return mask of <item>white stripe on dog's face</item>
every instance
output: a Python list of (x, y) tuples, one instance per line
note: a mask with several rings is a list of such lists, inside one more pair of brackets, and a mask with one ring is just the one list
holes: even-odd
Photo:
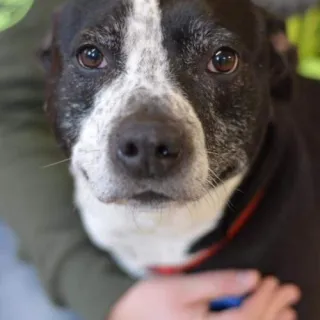
[[(159, 193), (172, 195), (177, 199), (196, 199), (203, 194), (208, 174), (208, 163), (203, 128), (192, 107), (170, 78), (167, 54), (162, 44), (163, 38), (161, 24), (161, 14), (157, 0), (134, 0), (126, 20), (123, 43), (124, 70), (112, 83), (105, 86), (95, 95), (93, 111), (83, 123), (78, 141), (73, 150), (73, 172), (76, 178), (82, 175), (80, 168), (87, 173), (93, 191), (97, 198), (105, 202), (126, 199), (134, 192), (141, 193), (151, 189)], [(142, 183), (115, 173), (109, 152), (111, 134), (113, 129), (127, 116), (138, 111), (141, 106), (151, 100), (159, 100), (158, 107), (165, 113), (179, 122), (183, 123), (189, 136), (193, 138), (194, 157), (187, 162), (192, 165), (186, 165), (180, 168), (180, 172), (164, 181), (146, 181)]]
[(126, 69), (128, 76), (134, 77), (133, 81), (140, 85), (146, 85), (146, 81), (153, 79), (153, 80), (159, 84), (164, 84), (168, 85), (168, 64), (167, 55), (162, 45), (163, 38), (161, 24), (161, 13), (157, 0), (134, 0), (132, 3), (132, 11), (128, 19), (124, 47), (127, 58)]

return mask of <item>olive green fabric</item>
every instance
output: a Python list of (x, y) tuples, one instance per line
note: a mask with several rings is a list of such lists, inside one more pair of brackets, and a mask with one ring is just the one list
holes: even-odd
[(43, 75), (35, 54), (50, 22), (52, 8), (58, 5), (60, 1), (36, 0), (29, 14), (18, 24), (0, 33), (0, 215), (13, 229), (20, 239), (23, 249), (35, 266), (43, 283), (52, 299), (58, 303), (74, 310), (88, 320), (101, 320), (105, 318), (112, 304), (132, 285), (133, 281), (119, 271), (108, 256), (94, 248), (87, 238), (82, 228), (79, 218), (72, 205), (72, 182), (69, 176), (66, 163), (47, 168), (42, 167), (63, 159), (62, 155), (50, 133), (42, 111), (44, 87), (43, 82)]

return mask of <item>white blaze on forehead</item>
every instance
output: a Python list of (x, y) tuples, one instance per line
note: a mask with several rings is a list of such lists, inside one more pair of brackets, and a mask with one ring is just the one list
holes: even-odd
[(162, 44), (163, 38), (161, 24), (161, 12), (157, 0), (129, 0), (130, 4), (125, 23), (125, 28), (122, 51), (124, 58), (124, 71), (115, 79), (110, 83), (102, 87), (94, 97), (94, 105), (93, 110), (89, 117), (85, 121), (80, 134), (79, 142), (90, 144), (95, 150), (102, 141), (107, 141), (111, 128), (115, 121), (113, 121), (130, 113), (130, 107), (128, 100), (135, 95), (138, 89), (147, 89), (146, 95), (162, 96), (167, 95), (174, 94), (167, 77), (168, 71), (168, 62), (166, 52)]
[(156, 0), (132, 0), (132, 7), (127, 24), (127, 31), (125, 39), (125, 51), (127, 55), (127, 60), (126, 69), (129, 74), (141, 75), (162, 81), (165, 79), (165, 75), (167, 71), (167, 65), (168, 63), (165, 50), (162, 45), (163, 41), (163, 37), (161, 23), (162, 16), (158, 1)]

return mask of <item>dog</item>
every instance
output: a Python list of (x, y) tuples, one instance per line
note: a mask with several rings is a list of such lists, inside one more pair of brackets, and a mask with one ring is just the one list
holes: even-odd
[(320, 281), (319, 182), (319, 143), (313, 134), (317, 128), (316, 118), (310, 118), (307, 106), (294, 108), (294, 75), (288, 57), (277, 46), (276, 36), (285, 34), (283, 23), (247, 0), (79, 0), (69, 2), (55, 15), (52, 35), (43, 56), (48, 71), (46, 111), (59, 143), (71, 159), (70, 169), (75, 184), (75, 203), (91, 241), (99, 248), (110, 253), (118, 265), (133, 277), (146, 277), (158, 274), (190, 273), (223, 268), (255, 268), (266, 274), (273, 274), (283, 281), (296, 283), (302, 289), (303, 299), (297, 307), (299, 319), (320, 320)]

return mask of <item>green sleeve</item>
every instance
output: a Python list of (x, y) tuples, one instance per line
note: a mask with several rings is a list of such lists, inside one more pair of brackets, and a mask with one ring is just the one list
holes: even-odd
[(118, 270), (107, 255), (97, 250), (90, 243), (82, 228), (79, 218), (72, 206), (72, 183), (66, 163), (43, 169), (43, 166), (60, 161), (63, 157), (48, 129), (42, 110), (44, 90), (42, 72), (38, 65), (35, 53), (50, 21), (50, 14), (52, 7), (57, 5), (57, 1), (36, 0), (34, 6), (23, 21), (12, 28), (0, 33), (0, 207), (0, 215), (14, 230), (20, 239), (23, 249), (37, 269), (47, 291), (54, 301), (74, 310), (89, 320), (102, 320), (107, 314), (112, 304), (132, 285), (132, 281)]

